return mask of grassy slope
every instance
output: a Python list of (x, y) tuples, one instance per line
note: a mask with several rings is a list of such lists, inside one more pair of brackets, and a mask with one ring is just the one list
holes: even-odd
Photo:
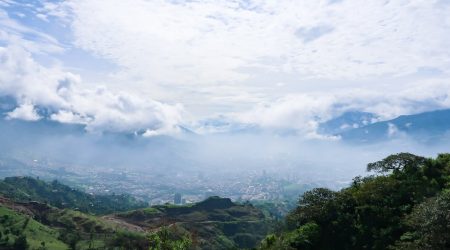
[[(7, 235), (10, 240), (9, 241), (12, 245), (13, 240), (17, 238), (16, 236), (12, 234), (12, 231), (22, 231), (27, 238), (27, 240), (31, 248), (37, 248), (41, 246), (41, 242), (45, 242), (46, 247), (49, 249), (66, 249), (69, 247), (67, 245), (58, 239), (59, 233), (58, 231), (40, 223), (30, 218), (25, 215), (18, 213), (12, 210), (5, 207), (0, 207), (0, 229), (3, 233), (3, 239), (6, 235), (6, 230), (10, 231)], [(24, 226), (28, 219), (28, 222), (24, 229)]]
[(204, 249), (229, 249), (235, 247), (242, 247), (249, 248), (253, 247), (267, 234), (270, 229), (268, 218), (258, 209), (250, 205), (241, 205), (233, 203), (230, 200), (217, 197), (213, 197), (203, 202), (182, 206), (165, 205), (155, 206), (151, 208), (141, 209), (119, 214), (116, 217), (129, 223), (138, 225), (144, 228), (157, 229), (163, 226), (176, 226), (181, 227), (190, 232), (194, 237), (200, 247)]
[[(112, 214), (104, 216), (96, 216), (79, 211), (75, 211), (69, 208), (61, 208), (61, 202), (67, 203), (64, 207), (89, 207), (89, 200), (94, 197), (61, 184), (57, 182), (49, 183), (27, 177), (12, 177), (0, 182), (0, 206), (9, 208), (32, 217), (38, 222), (45, 226), (54, 233), (54, 238), (58, 237), (67, 244), (72, 244), (75, 237), (77, 249), (87, 249), (89, 245), (99, 247), (105, 246), (121, 232), (128, 231), (145, 238), (145, 230), (158, 230), (165, 226), (174, 227), (179, 227), (181, 232), (189, 232), (201, 249), (228, 249), (234, 247), (252, 247), (267, 234), (270, 229), (270, 219), (259, 209), (249, 204), (245, 205), (236, 204), (227, 199), (217, 197), (195, 204), (191, 204), (183, 206), (167, 205), (156, 206), (133, 210), (119, 214)], [(40, 235), (33, 238), (27, 234), (27, 238), (33, 239), (43, 239), (47, 240), (48, 236)], [(39, 245), (42, 240), (34, 242), (33, 246)], [(20, 210), (12, 206), (22, 206)], [(10, 198), (1, 198), (2, 194)], [(29, 202), (35, 200), (39, 202)]]
[[(0, 197), (0, 232), (9, 231), (8, 237), (11, 245), (20, 233), (27, 218), (31, 218), (25, 229), (24, 233), (32, 249), (40, 246), (42, 241), (46, 242), (47, 249), (67, 249), (72, 239), (76, 238), (76, 249), (103, 248), (115, 237), (117, 232), (128, 231), (139, 231), (133, 228), (116, 221), (112, 221), (105, 218), (67, 209), (60, 209), (36, 202), (26, 203), (17, 203), (5, 198)], [(2, 215), (6, 215), (8, 219), (4, 220)], [(135, 234), (143, 235), (140, 231)]]
[(60, 208), (66, 208), (77, 209), (84, 212), (99, 214), (106, 214), (118, 211), (125, 211), (133, 209), (142, 208), (147, 206), (147, 204), (136, 200), (132, 197), (128, 195), (92, 195), (75, 189), (62, 184), (56, 181), (50, 183), (29, 177), (8, 177), (3, 180), (0, 180), (0, 193), (7, 197), (16, 201), (32, 201), (47, 202), (53, 206)]

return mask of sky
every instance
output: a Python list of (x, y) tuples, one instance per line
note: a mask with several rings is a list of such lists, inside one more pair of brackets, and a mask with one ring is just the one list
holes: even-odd
[[(347, 111), (361, 111), (374, 113), (383, 120), (403, 115), (450, 107), (450, 0), (277, 0), (185, 0), (110, 0), (22, 1), (0, 0), (0, 95), (15, 97), (17, 107), (6, 114), (6, 119), (19, 119), (33, 121), (48, 119), (64, 123), (85, 124), (88, 131), (141, 132), (147, 136), (178, 133), (180, 127), (201, 128), (203, 121), (210, 119), (226, 119), (237, 123), (254, 124), (262, 127), (293, 129), (304, 135), (315, 135), (319, 123), (338, 116)], [(40, 107), (50, 110), (48, 118), (39, 113)]]

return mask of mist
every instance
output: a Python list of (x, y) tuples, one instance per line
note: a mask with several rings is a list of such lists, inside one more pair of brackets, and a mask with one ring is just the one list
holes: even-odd
[(394, 153), (407, 152), (429, 157), (448, 150), (450, 144), (441, 139), (439, 143), (422, 143), (408, 137), (402, 137), (376, 143), (352, 143), (337, 139), (306, 139), (296, 134), (280, 135), (267, 130), (256, 133), (236, 133), (206, 134), (183, 133), (176, 136), (162, 136), (146, 137), (136, 134), (105, 133), (97, 134), (85, 132), (81, 126), (43, 122), (5, 121), (1, 123), (0, 156), (19, 160), (25, 163), (33, 163), (35, 169), (40, 167), (65, 168), (74, 169), (78, 168), (101, 172), (106, 169), (112, 169), (143, 173), (182, 174), (188, 176), (195, 174), (203, 174), (222, 177), (233, 176), (244, 176), (250, 173), (259, 173), (266, 172), (273, 176), (285, 177), (300, 182), (319, 182), (341, 187), (349, 183), (354, 176), (367, 175), (366, 168), (367, 163), (374, 162)]

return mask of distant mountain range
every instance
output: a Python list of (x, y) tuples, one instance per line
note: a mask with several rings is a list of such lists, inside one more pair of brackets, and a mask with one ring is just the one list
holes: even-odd
[[(450, 130), (450, 109), (445, 109), (410, 115), (403, 115), (394, 119), (382, 121), (378, 115), (369, 112), (353, 111), (346, 112), (341, 115), (327, 121), (320, 123), (317, 129), (318, 134), (326, 136), (336, 136), (347, 142), (360, 143), (373, 143), (402, 138), (410, 138), (422, 143), (438, 142), (445, 138)], [(296, 129), (268, 129), (255, 125), (236, 123), (229, 120), (218, 119), (205, 121), (200, 125), (204, 130), (217, 134), (234, 135), (251, 134), (255, 135), (267, 133), (272, 133), (281, 136), (298, 136)]]
[(318, 128), (318, 133), (328, 135), (337, 135), (354, 129), (363, 127), (369, 125), (378, 121), (379, 117), (372, 113), (356, 111), (348, 111), (337, 117), (327, 121), (320, 124)]
[[(425, 143), (441, 140), (446, 137), (450, 128), (450, 109), (445, 109), (410, 115), (403, 115), (394, 119), (381, 121), (379, 116), (370, 112), (352, 111), (346, 112), (339, 116), (319, 124), (317, 133), (322, 135), (339, 137), (344, 141), (363, 143), (377, 142), (407, 137)], [(43, 119), (36, 121), (8, 120), (5, 115), (18, 105), (14, 98), (2, 96), (0, 100), (0, 135), (11, 143), (19, 145), (54, 137), (68, 136), (93, 138), (98, 135), (90, 135), (85, 130), (85, 126), (78, 124), (64, 124), (50, 120), (51, 110), (43, 109), (36, 106), (36, 110)], [(293, 129), (267, 129), (254, 124), (242, 123), (223, 117), (200, 120), (195, 126), (179, 126), (180, 135), (189, 137), (196, 136), (200, 134), (239, 135), (249, 134), (256, 135), (267, 133), (272, 133), (281, 136), (298, 136), (297, 131)], [(150, 143), (140, 138), (144, 131), (137, 131), (136, 133), (102, 132), (102, 136), (96, 138), (103, 142), (125, 143), (129, 146), (137, 146)], [(159, 146), (166, 145), (175, 146), (180, 142), (169, 136), (157, 136), (152, 138), (151, 143)], [(0, 143), (0, 150), (3, 144)]]
[(391, 120), (375, 122), (364, 126), (360, 126), (334, 134), (340, 136), (345, 141), (360, 142), (364, 142), (368, 143), (401, 138), (411, 138), (423, 143), (438, 142), (444, 140), (449, 135), (450, 127), (450, 109), (446, 109), (410, 115), (403, 115)]

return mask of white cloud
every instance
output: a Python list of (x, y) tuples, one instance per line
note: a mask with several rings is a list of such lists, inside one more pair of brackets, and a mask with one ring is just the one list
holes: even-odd
[(90, 88), (83, 85), (79, 76), (64, 71), (56, 67), (48, 68), (40, 65), (34, 61), (30, 54), (20, 47), (0, 47), (0, 67), (3, 71), (0, 75), (0, 94), (14, 96), (23, 105), (8, 114), (9, 118), (32, 120), (40, 119), (36, 112), (34, 106), (46, 109), (53, 113), (50, 119), (66, 123), (77, 123), (86, 125), (87, 130), (94, 131), (134, 132), (135, 131), (149, 129), (165, 133), (176, 132), (178, 124), (182, 121), (183, 106), (179, 105), (168, 105), (146, 98), (125, 93), (112, 92), (103, 87)]
[(236, 113), (234, 117), (237, 121), (261, 125), (262, 127), (280, 129), (295, 129), (300, 134), (310, 136), (316, 135), (318, 126), (320, 122), (324, 122), (340, 115), (347, 111), (361, 111), (373, 113), (379, 116), (381, 120), (385, 120), (394, 118), (400, 115), (413, 114), (433, 110), (450, 108), (450, 81), (442, 79), (417, 80), (409, 84), (409, 88), (397, 91), (378, 91), (359, 89), (344, 90), (334, 93), (319, 93), (297, 94), (289, 95), (272, 102), (262, 103), (254, 109), (247, 112)]
[(392, 123), (388, 123), (388, 137), (392, 137), (396, 136), (399, 132), (398, 128), (393, 124)]
[(150, 1), (138, 0), (131, 2), (119, 1), (88, 0), (84, 1), (67, 1), (73, 15), (72, 27), (77, 45), (109, 59), (121, 66), (127, 73), (160, 83), (195, 84), (211, 84), (245, 82), (253, 73), (241, 69), (252, 68), (257, 72), (264, 71), (295, 74), (302, 78), (357, 79), (387, 75), (402, 75), (416, 72), (421, 67), (434, 67), (444, 71), (448, 71), (450, 53), (447, 48), (450, 44), (448, 32), (450, 25), (447, 14), (450, 10), (450, 6), (438, 6), (435, 1), (368, 1), (348, 0), (332, 4), (327, 1), (301, 1), (297, 0), (269, 1)]
[[(179, 104), (169, 105), (139, 95), (135, 95), (121, 91), (110, 91), (107, 87), (97, 86), (89, 86), (81, 81), (81, 77), (65, 70), (58, 64), (51, 66), (44, 66), (34, 60), (33, 55), (40, 54), (60, 53), (64, 51), (59, 42), (51, 36), (44, 33), (38, 32), (11, 19), (7, 13), (0, 9), (0, 27), (6, 27), (0, 31), (0, 41), (8, 45), (0, 48), (0, 95), (7, 95), (15, 97), (20, 106), (5, 115), (9, 119), (21, 119), (31, 121), (41, 119), (35, 109), (45, 109), (50, 112), (49, 119), (64, 123), (74, 123), (86, 125), (86, 129), (94, 132), (99, 131), (131, 132), (150, 129), (160, 134), (176, 133), (178, 124), (182, 121), (183, 106)], [(44, 3), (44, 8), (51, 10), (52, 15), (57, 15), (63, 16), (54, 5)]]
[(12, 111), (7, 113), (6, 119), (18, 119), (28, 121), (36, 121), (42, 118), (37, 114), (37, 113), (33, 105), (29, 104), (22, 104), (22, 105), (16, 108)]
[(53, 114), (51, 114), (50, 119), (61, 123), (76, 124), (83, 124), (92, 122), (93, 119), (90, 117), (82, 117), (81, 115), (73, 113), (73, 112), (65, 110), (60, 110)]
[[(376, 79), (385, 79), (397, 86), (397, 79), (417, 72), (426, 68), (448, 75), (450, 67), (450, 34), (449, 5), (441, 4), (437, 1), (402, 0), (396, 1), (361, 1), (357, 0), (333, 1), (282, 0), (278, 1), (259, 0), (249, 1), (208, 0), (190, 1), (155, 1), (135, 0), (131, 2), (116, 0), (68, 0), (58, 4), (45, 4), (41, 11), (53, 17), (59, 17), (69, 26), (74, 45), (119, 66), (107, 76), (108, 82), (118, 89), (138, 90), (160, 100), (181, 102), (194, 112), (216, 113), (233, 111), (238, 112), (260, 102), (266, 102), (296, 93), (309, 94), (305, 90), (318, 81), (328, 81), (330, 86), (338, 86), (347, 81), (353, 82), (352, 88), (383, 90), (385, 86), (377, 88)], [(327, 94), (333, 94), (336, 87), (318, 89)], [(403, 88), (408, 88), (410, 84), (403, 82)]]
[(39, 14), (36, 14), (36, 17), (42, 20), (42, 21), (49, 22), (48, 17), (47, 15), (41, 13), (37, 13)]
[[(347, 110), (358, 110), (376, 113), (384, 120), (399, 115), (450, 107), (450, 52), (448, 48), (450, 44), (450, 5), (436, 0), (361, 1), (357, 0), (333, 1), (282, 0), (278, 1), (261, 0), (175, 1), (66, 0), (59, 3), (42, 1), (33, 13), (44, 16), (51, 22), (57, 19), (68, 29), (64, 37), (71, 44), (63, 46), (50, 35), (37, 31), (10, 18), (7, 12), (0, 9), (0, 40), (11, 46), (0, 49), (0, 66), (6, 67), (0, 76), (0, 93), (13, 93), (21, 102), (52, 108), (54, 112), (49, 118), (62, 122), (86, 124), (90, 130), (143, 130), (149, 136), (173, 129), (182, 119), (182, 105), (167, 105), (152, 99), (173, 103), (181, 102), (192, 111), (208, 116), (232, 113), (238, 121), (259, 124), (265, 127), (293, 128), (303, 134), (314, 135), (318, 123), (336, 116)], [(43, 67), (32, 58), (37, 54), (66, 53), (73, 45), (116, 64), (103, 78), (108, 87), (93, 86), (81, 81), (80, 76), (71, 73), (59, 66)], [(16, 4), (7, 0), (4, 5)]]

